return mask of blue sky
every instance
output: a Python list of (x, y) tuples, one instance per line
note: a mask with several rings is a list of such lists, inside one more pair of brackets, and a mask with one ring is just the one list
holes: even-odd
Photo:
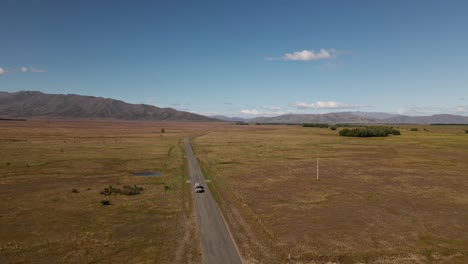
[(70, 93), (114, 98), (132, 103), (143, 103), (206, 114), (221, 114), (246, 117), (290, 113), (321, 113), (343, 111), (377, 111), (421, 115), (443, 113), (468, 115), (468, 1), (225, 1), (134, 1), (2, 0), (0, 11), (0, 91), (36, 90), (48, 93)]

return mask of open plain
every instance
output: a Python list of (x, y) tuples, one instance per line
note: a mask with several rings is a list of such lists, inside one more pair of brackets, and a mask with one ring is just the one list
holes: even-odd
[[(230, 226), (245, 261), (254, 263), (468, 263), (468, 137), (463, 126), (399, 126), (403, 135), (380, 138), (362, 138), (340, 137), (337, 132), (322, 128), (307, 128), (296, 126), (251, 125), (247, 126), (230, 126), (196, 138), (194, 148), (208, 179), (212, 182), (210, 186)], [(320, 181), (316, 181), (316, 161), (319, 157)]]
[[(191, 202), (191, 187), (186, 183), (187, 175), (180, 139), (184, 136), (214, 126), (200, 123), (106, 121), (2, 121), (0, 125), (0, 263), (201, 263), (200, 244)], [(101, 191), (110, 186), (117, 189), (136, 185), (144, 189), (139, 195), (101, 195)], [(162, 175), (158, 177), (132, 176), (138, 172), (157, 172)], [(110, 205), (106, 206), (100, 203), (104, 200), (110, 201)]]
[[(245, 263), (467, 263), (468, 254), (468, 137), (463, 126), (399, 126), (403, 135), (380, 138), (339, 137), (337, 130), (286, 125), (239, 125), (212, 123), (35, 120), (31, 121), (2, 121), (0, 128), (0, 263), (201, 263), (203, 259), (198, 228), (191, 197), (192, 187), (187, 183), (188, 175), (182, 142), (183, 137), (198, 135), (192, 142), (209, 188), (218, 203)], [(135, 185), (144, 189), (137, 195), (101, 195), (105, 187), (122, 188)], [(138, 172), (158, 172), (161, 176), (151, 177), (133, 176)], [(320, 180), (316, 180), (317, 156), (319, 160)], [(110, 205), (100, 204), (104, 200), (110, 201)]]

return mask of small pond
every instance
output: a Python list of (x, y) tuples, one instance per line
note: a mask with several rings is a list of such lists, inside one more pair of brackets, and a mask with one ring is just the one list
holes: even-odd
[(162, 173), (158, 172), (139, 172), (137, 173), (133, 173), (134, 176), (144, 176), (149, 177), (153, 176), (155, 177), (162, 176)]

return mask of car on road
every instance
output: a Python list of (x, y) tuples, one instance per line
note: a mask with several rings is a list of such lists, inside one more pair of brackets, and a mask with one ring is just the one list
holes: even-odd
[(197, 182), (196, 184), (195, 182), (195, 192), (198, 193), (202, 193), (204, 192), (204, 188), (201, 184)]

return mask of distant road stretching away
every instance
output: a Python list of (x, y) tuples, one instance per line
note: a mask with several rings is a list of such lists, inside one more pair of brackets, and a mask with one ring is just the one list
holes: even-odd
[[(199, 165), (192, 149), (188, 138), (184, 138), (184, 145), (189, 167), (191, 186), (195, 208), (199, 226), (202, 245), (203, 262), (209, 264), (242, 263), (239, 253), (225, 223), (220, 210), (211, 193), (207, 186)], [(205, 187), (205, 193), (194, 193), (194, 184), (198, 182)]]

